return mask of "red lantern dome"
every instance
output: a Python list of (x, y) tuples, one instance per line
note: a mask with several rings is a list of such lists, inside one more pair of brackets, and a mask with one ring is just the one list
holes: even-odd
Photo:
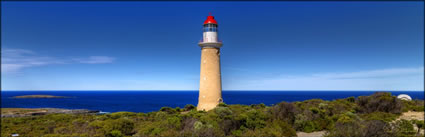
[(217, 24), (217, 22), (214, 18), (214, 16), (210, 16), (212, 15), (208, 16), (206, 20), (205, 19), (204, 24), (208, 24), (209, 23), (213, 24)]

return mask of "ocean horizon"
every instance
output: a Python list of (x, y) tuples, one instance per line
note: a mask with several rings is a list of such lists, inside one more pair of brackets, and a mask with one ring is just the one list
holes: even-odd
[[(148, 112), (157, 111), (162, 107), (178, 107), (182, 108), (188, 104), (197, 105), (198, 97), (198, 90), (122, 90), (74, 90), (52, 91), (1, 91), (1, 108), (53, 108), (76, 109), (81, 109), (98, 110), (104, 112), (117, 112), (121, 111), (138, 112)], [(367, 96), (379, 91), (337, 91), (333, 90), (329, 91), (273, 91), (267, 90), (259, 91), (249, 90), (245, 91), (241, 90), (224, 90), (222, 94), (225, 104), (240, 104), (247, 105), (264, 103), (266, 105), (271, 105), (279, 103), (283, 101), (287, 102), (302, 101), (312, 99), (320, 99), (328, 101), (350, 97)], [(406, 94), (412, 97), (412, 99), (424, 99), (424, 91), (384, 91), (389, 92), (396, 96), (400, 94)], [(32, 98), (20, 99), (12, 98), (13, 96), (30, 95), (35, 95), (38, 94), (43, 94), (59, 96), (65, 96), (71, 98)]]

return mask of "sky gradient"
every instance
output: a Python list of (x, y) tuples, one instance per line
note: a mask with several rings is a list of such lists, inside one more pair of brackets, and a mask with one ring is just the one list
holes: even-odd
[(202, 37), (202, 24), (210, 11), (219, 23), (219, 37), (223, 42), (221, 53), (222, 85), (224, 90), (359, 90), (424, 91), (424, 2), (418, 2), (2, 2), (1, 80), (2, 90), (195, 90), (199, 89), (200, 57), (201, 51), (197, 43)]

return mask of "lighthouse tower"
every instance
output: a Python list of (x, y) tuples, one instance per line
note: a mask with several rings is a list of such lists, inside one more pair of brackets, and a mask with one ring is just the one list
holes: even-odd
[(218, 40), (218, 26), (217, 22), (212, 15), (208, 16), (203, 25), (203, 38), (198, 45), (201, 47), (201, 60), (200, 81), (199, 96), (197, 110), (203, 110), (207, 111), (212, 109), (216, 107), (219, 103), (223, 102), (222, 96), (221, 92), (222, 92), (221, 80), (220, 61), (220, 47), (222, 46), (222, 42)]

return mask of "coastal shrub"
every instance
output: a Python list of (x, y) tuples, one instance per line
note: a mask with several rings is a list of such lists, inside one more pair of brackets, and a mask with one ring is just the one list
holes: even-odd
[(402, 101), (391, 95), (391, 93), (387, 92), (377, 92), (369, 96), (359, 96), (356, 101), (356, 104), (359, 106), (358, 111), (361, 113), (371, 113), (377, 111), (399, 114), (402, 112), (402, 105), (403, 107)]
[(199, 121), (203, 123), (204, 125), (204, 127), (213, 128), (211, 127), (218, 128), (219, 128), (219, 122), (221, 122), (225, 117), (226, 119), (231, 116), (227, 116), (221, 117), (213, 111), (210, 111), (206, 113), (199, 118)]
[(219, 125), (223, 132), (227, 135), (233, 134), (233, 131), (237, 130), (241, 131), (239, 130), (241, 126), (244, 123), (240, 121), (235, 119), (226, 119), (224, 120), (220, 122), (219, 121)]
[(310, 107), (312, 108), (309, 108), (312, 113), (314, 114), (318, 114), (319, 113), (319, 109), (315, 107)]
[(163, 120), (161, 121), (148, 121), (141, 123), (140, 124), (136, 130), (137, 130), (137, 133), (134, 135), (133, 136), (139, 137), (144, 136), (142, 137), (147, 136), (154, 137), (158, 136), (162, 136), (166, 134), (175, 133), (174, 130), (176, 129), (168, 128), (169, 126), (167, 120)]
[(217, 113), (219, 117), (223, 118), (232, 114), (233, 113), (230, 108), (226, 107), (217, 107), (214, 109), (215, 113)]
[(416, 133), (414, 130), (413, 126), (409, 121), (405, 120), (399, 120), (393, 123), (385, 122), (381, 120), (366, 120), (359, 119), (355, 120), (339, 120), (335, 125), (334, 129), (328, 131), (324, 136), (327, 137), (388, 137), (392, 136), (401, 137), (410, 137), (415, 135)]
[(350, 97), (346, 98), (347, 101), (353, 103), (355, 102), (355, 97)]
[(108, 135), (107, 133), (106, 137), (123, 137), (125, 136), (121, 133), (122, 132), (118, 130), (115, 130), (111, 131)]
[[(67, 135), (55, 134), (46, 134), (42, 136), (45, 137), (73, 137), (71, 135)], [(80, 136), (78, 137), (82, 137), (84, 136)], [(86, 135), (85, 137), (87, 137)]]
[(134, 122), (126, 118), (121, 118), (119, 119), (112, 119), (100, 122), (93, 124), (90, 125), (93, 126), (97, 126), (102, 129), (103, 133), (107, 136), (109, 136), (111, 132), (115, 130), (119, 131), (124, 135), (130, 135), (134, 134), (133, 130), (135, 125)]
[(262, 109), (266, 108), (266, 105), (263, 103), (259, 103), (261, 104), (254, 104), (250, 105), (251, 108), (258, 109)]
[(359, 129), (363, 128), (360, 126), (362, 126), (360, 122), (353, 120), (349, 117), (345, 115), (341, 117), (340, 117), (336, 123), (335, 124), (334, 128), (326, 133), (325, 136), (326, 137), (359, 137), (361, 136), (361, 132)]
[(265, 127), (260, 129), (250, 130), (245, 130), (244, 132), (240, 131), (241, 132), (235, 132), (236, 135), (241, 134), (240, 136), (245, 137), (249, 136), (250, 137), (284, 137), (282, 136), (289, 137), (296, 136), (296, 132), (290, 125), (283, 121), (278, 120), (271, 122)]
[(391, 126), (387, 123), (380, 120), (372, 120), (368, 121), (360, 120), (356, 120), (348, 122), (345, 123), (337, 122), (334, 129), (330, 130), (324, 134), (325, 137), (386, 137), (395, 136), (395, 134), (391, 132)]
[(198, 130), (195, 132), (195, 136), (202, 137), (218, 137), (225, 136), (223, 131), (219, 130), (219, 128), (215, 128), (212, 126), (206, 125), (201, 128), (203, 129)]
[(415, 125), (416, 125), (417, 129), (417, 134), (420, 134), (420, 130), (423, 129), (424, 129), (424, 120), (411, 120), (411, 123)]
[(267, 115), (260, 110), (251, 109), (246, 113), (241, 114), (242, 119), (239, 119), (243, 121), (243, 125), (247, 128), (252, 129), (256, 129), (265, 127), (267, 123), (266, 122), (267, 118), (268, 119)]
[(295, 120), (295, 116), (297, 113), (296, 106), (295, 108), (294, 104), (285, 102), (282, 102), (270, 108), (270, 112), (272, 117), (272, 119), (278, 120), (282, 120), (290, 124), (293, 124)]
[(262, 134), (265, 136), (275, 137), (290, 136), (296, 136), (296, 133), (294, 129), (289, 125), (286, 122), (277, 120), (278, 121), (274, 121), (262, 130)]
[(116, 119), (123, 117), (133, 117), (137, 115), (136, 113), (132, 112), (117, 112), (115, 113), (111, 113), (106, 115), (111, 117), (109, 118)]
[(196, 108), (195, 106), (191, 104), (187, 104), (187, 106), (186, 104), (183, 110), (185, 111), (189, 111), (193, 109), (197, 109)]
[(170, 107), (163, 107), (159, 110), (162, 112), (165, 112), (169, 114), (174, 114), (178, 112), (174, 109)]
[(198, 121), (197, 119), (189, 116), (185, 116), (182, 118), (181, 127), (182, 125), (182, 130), (185, 131), (192, 131), (190, 130), (194, 129), (194, 123)]
[(329, 116), (333, 115), (342, 114), (348, 112), (356, 112), (356, 108), (359, 107), (354, 103), (350, 102), (346, 99), (336, 99), (336, 100), (329, 102), (325, 103), (328, 104), (320, 109), (325, 110), (326, 113), (325, 114)]
[(361, 136), (368, 137), (377, 137), (382, 136), (384, 137), (389, 136), (393, 136), (393, 134), (389, 132), (390, 130), (390, 125), (387, 123), (383, 121), (379, 120), (371, 120), (369, 121), (365, 121), (364, 124), (365, 122), (364, 126), (359, 129), (362, 133)]
[(287, 136), (289, 137), (296, 136), (296, 131), (287, 123), (283, 121), (274, 121), (274, 123), (272, 123), (272, 127), (273, 125), (280, 131), (281, 135), (282, 136)]
[(380, 120), (386, 122), (390, 122), (396, 120), (399, 115), (390, 113), (382, 112), (374, 112), (372, 113), (360, 114), (361, 117), (366, 120)]
[(301, 114), (297, 114), (295, 117), (294, 128), (298, 131), (304, 131), (304, 126), (305, 128), (308, 121), (309, 121), (307, 117), (305, 115)]
[(236, 104), (234, 105), (230, 105), (226, 106), (232, 111), (232, 114), (236, 116), (246, 112), (247, 111), (251, 109), (250, 107), (245, 105)]
[(424, 111), (425, 106), (424, 105), (424, 100), (419, 100), (415, 99), (417, 100), (406, 101), (408, 100), (401, 100), (403, 105), (403, 112), (412, 111), (420, 112)]
[(157, 121), (161, 121), (167, 119), (168, 116), (171, 116), (166, 112), (160, 111), (158, 112), (152, 113), (149, 117), (148, 115), (148, 120)]
[(198, 130), (202, 129), (204, 125), (203, 124), (202, 122), (198, 121), (195, 122), (193, 128), (194, 126), (194, 130), (198, 131)]
[(177, 107), (174, 109), (178, 112), (181, 112), (183, 110), (179, 107)]
[(401, 137), (410, 137), (415, 135), (416, 134), (416, 130), (415, 132), (413, 125), (410, 121), (402, 119), (401, 120), (397, 120), (396, 122), (391, 125), (393, 125), (393, 129), (392, 131), (394, 135), (394, 136)]
[(414, 124), (416, 124), (419, 129), (425, 129), (424, 126), (424, 120), (414, 120)]
[(228, 105), (226, 103), (222, 102), (218, 104), (218, 107), (227, 107)]
[(178, 116), (172, 116), (167, 118), (167, 122), (168, 128), (172, 128), (179, 129), (181, 128), (181, 123), (182, 119)]

